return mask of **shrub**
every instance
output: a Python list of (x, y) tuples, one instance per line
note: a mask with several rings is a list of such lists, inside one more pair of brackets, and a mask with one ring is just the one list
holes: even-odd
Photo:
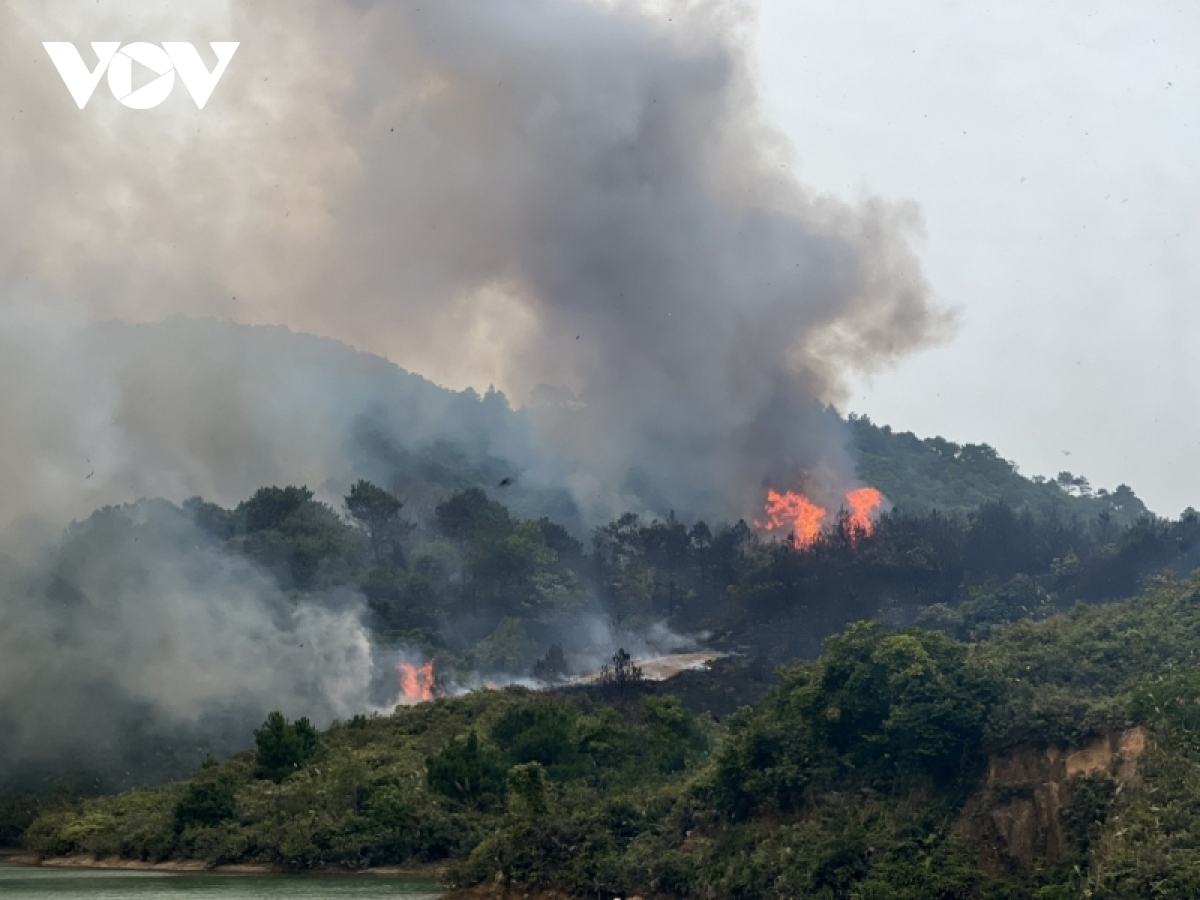
[(174, 809), (175, 828), (178, 833), (191, 826), (212, 827), (236, 816), (236, 799), (237, 783), (228, 774), (216, 777), (197, 777), (187, 784), (182, 795), (176, 803)]
[(476, 732), (472, 730), (465, 738), (457, 738), (448, 743), (440, 752), (426, 759), (427, 781), (431, 789), (450, 798), (466, 802), (479, 802), (487, 798), (499, 798), (503, 796), (507, 768), (501, 755), (495, 748), (481, 743)]
[(572, 731), (579, 715), (564, 707), (554, 704), (540, 703), (509, 710), (493, 727), (490, 735), (497, 745), (504, 750), (513, 764), (537, 762), (546, 767), (567, 763), (577, 754)]
[(863, 622), (827, 640), (820, 659), (783, 672), (782, 683), (756, 713), (737, 716), (730, 722), (730, 734), (716, 760), (711, 782), (719, 808), (727, 815), (739, 819), (766, 805), (787, 813), (803, 806), (811, 788), (840, 774), (885, 786), (901, 776), (917, 774), (934, 775), (943, 783), (954, 782), (976, 759), (986, 720), (998, 693), (992, 682), (968, 662), (966, 647), (941, 634), (914, 629), (891, 634), (877, 622)]

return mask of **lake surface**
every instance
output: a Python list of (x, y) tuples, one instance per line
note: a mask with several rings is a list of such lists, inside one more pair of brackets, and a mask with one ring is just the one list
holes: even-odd
[(285, 900), (365, 899), (434, 900), (441, 895), (435, 884), (423, 880), (369, 875), (320, 877), (258, 876), (87, 870), (22, 867), (0, 863), (0, 897), (4, 900), (137, 900)]

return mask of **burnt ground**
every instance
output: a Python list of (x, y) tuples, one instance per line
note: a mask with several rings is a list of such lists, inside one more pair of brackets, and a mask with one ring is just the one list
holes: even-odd
[(705, 668), (687, 669), (665, 680), (616, 684), (592, 683), (568, 685), (556, 689), (562, 693), (587, 696), (602, 703), (618, 703), (634, 701), (643, 696), (677, 696), (688, 710), (696, 714), (708, 713), (719, 722), (739, 709), (756, 703), (777, 683), (772, 666), (760, 657), (729, 656), (715, 659)]

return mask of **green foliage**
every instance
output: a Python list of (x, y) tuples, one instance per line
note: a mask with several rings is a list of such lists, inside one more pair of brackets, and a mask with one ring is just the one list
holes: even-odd
[(379, 563), (387, 561), (395, 565), (403, 565), (403, 554), (401, 542), (411, 529), (410, 525), (402, 520), (400, 515), (404, 504), (397, 497), (370, 482), (360, 479), (351, 489), (344, 502), (350, 517), (368, 531), (375, 561)]
[[(274, 713), (256, 734), (257, 753), (204, 767), (185, 783), (38, 809), (23, 838), (32, 853), (269, 863), (291, 870), (447, 863), (451, 882), (580, 896), (958, 898), (1191, 896), (1200, 890), (1194, 827), (1200, 808), (1200, 579), (1155, 578), (1141, 598), (1050, 615), (1051, 594), (1090, 565), (1036, 541), (1020, 553), (1054, 562), (1056, 573), (1035, 577), (1019, 572), (955, 581), (958, 601), (939, 610), (973, 645), (922, 629), (891, 630), (876, 622), (860, 622), (825, 640), (821, 656), (780, 671), (780, 684), (765, 700), (718, 725), (650, 685), (619, 699), (600, 689), (539, 693), (513, 688), (445, 699), (336, 725), (322, 734)], [(654, 571), (646, 603), (660, 606), (691, 578), (711, 585), (727, 577), (749, 609), (767, 595), (805, 594), (853, 552), (881, 572), (937, 572), (937, 544), (957, 537), (895, 518), (850, 549), (831, 542), (806, 553), (762, 544), (746, 532), (625, 524), (608, 537), (604, 567), (628, 552)], [(979, 847), (957, 827), (985, 754), (1019, 746), (1041, 753), (1048, 743), (1065, 748), (1137, 722), (1152, 729), (1137, 784), (1091, 774), (1068, 783), (1060, 819), (1065, 857), (1003, 872), (979, 865)], [(452, 582), (436, 549), (414, 556), (412, 571), (361, 565), (401, 588), (426, 558), (441, 560), (427, 575), (451, 607), (519, 576), (520, 568), (491, 568), (512, 545), (530, 540), (556, 555), (545, 534), (496, 517), (481, 529), (469, 516), (459, 550), (469, 569), (465, 583)], [(972, 521), (981, 531), (955, 544), (981, 573), (996, 568), (982, 535), (1016, 541), (1021, 518), (996, 507)], [(536, 604), (487, 622), (481, 633), (535, 633)], [(317, 505), (305, 500), (266, 533), (282, 534)], [(1155, 545), (1162, 534), (1147, 527), (1129, 546)], [(562, 562), (546, 556), (536, 566), (553, 572)]]
[(507, 768), (501, 755), (494, 747), (481, 742), (475, 729), (463, 738), (457, 738), (426, 760), (427, 778), (430, 789), (456, 800), (473, 803), (497, 800), (503, 796)]
[(978, 641), (986, 639), (996, 628), (1017, 622), (1044, 619), (1055, 611), (1048, 592), (1028, 575), (1019, 574), (1000, 585), (984, 585), (968, 589), (969, 598), (955, 608), (940, 603), (926, 608), (917, 619), (917, 625), (942, 632), (961, 640)]
[(235, 515), (242, 521), (245, 532), (254, 533), (270, 529), (279, 529), (294, 515), (307, 504), (312, 501), (313, 493), (305, 487), (288, 486), (283, 488), (275, 487), (264, 487), (256, 491), (251, 498), (239, 505)]
[(319, 736), (307, 718), (302, 718), (290, 724), (279, 711), (270, 713), (264, 725), (255, 731), (256, 757), (259, 775), (279, 783), (314, 757), (319, 747)]
[(1135, 721), (1154, 724), (1156, 731), (1171, 743), (1171, 747), (1200, 763), (1200, 667), (1188, 666), (1140, 683), (1130, 691), (1128, 706), (1131, 718)]
[(990, 503), (1001, 502), (1013, 508), (1026, 508), (1041, 516), (1067, 519), (1076, 516), (1094, 519), (1103, 516), (1116, 525), (1130, 525), (1148, 513), (1145, 507), (1128, 486), (1122, 484), (1114, 491), (1092, 491), (1086, 480), (1063, 472), (1054, 480), (1025, 478), (991, 446), (974, 444), (959, 445), (941, 438), (920, 439), (908, 432), (895, 432), (888, 426), (875, 426), (868, 417), (851, 415), (848, 422), (859, 457), (859, 475), (864, 481), (877, 487), (896, 505), (909, 513), (923, 513), (935, 509), (948, 513), (966, 513)]
[[(485, 608), (492, 620), (499, 624), (508, 619), (551, 621), (577, 608), (582, 601), (578, 573), (566, 566), (550, 542), (564, 549), (568, 560), (581, 564), (578, 545), (562, 532), (543, 523), (514, 521), (504, 506), (489, 499), (480, 488), (472, 488), (455, 494), (437, 507), (434, 516), (438, 530), (460, 548), (462, 564), (463, 604), (470, 615), (479, 617)], [(536, 656), (536, 648), (530, 648), (534, 656), (524, 653), (507, 657), (527, 668)]]
[(181, 831), (189, 827), (214, 827), (237, 816), (236, 795), (239, 783), (227, 773), (219, 772), (210, 777), (197, 777), (187, 783), (174, 808), (176, 830)]
[(1084, 866), (1088, 864), (1090, 854), (1101, 837), (1113, 807), (1119, 787), (1118, 783), (1106, 774), (1078, 775), (1068, 782), (1069, 800), (1061, 812), (1061, 816), (1065, 837), (1068, 842), (1068, 858), (1077, 865)]
[(662, 774), (681, 772), (701, 762), (709, 753), (712, 744), (708, 732), (697, 718), (686, 710), (678, 697), (668, 696), (647, 696), (642, 698), (640, 713), (645, 726), (644, 740), (644, 751), (654, 767)]
[(313, 500), (311, 491), (304, 487), (261, 488), (233, 512), (234, 521), (240, 524), (229, 546), (244, 553), (274, 573), (283, 586), (311, 591), (345, 581), (360, 564), (362, 539), (357, 532), (345, 523), (331, 507)]
[(529, 661), (536, 652), (536, 645), (529, 637), (522, 621), (512, 615), (501, 620), (494, 631), (476, 645), (473, 655), (476, 665), (483, 671), (521, 671), (529, 666)]
[(456, 493), (436, 508), (435, 517), (439, 528), (450, 539), (463, 543), (497, 532), (506, 532), (511, 525), (511, 517), (503, 505), (489, 499), (482, 489), (474, 487)]
[(757, 714), (736, 716), (716, 760), (712, 788), (717, 807), (730, 818), (741, 819), (759, 810), (774, 808), (786, 813), (800, 810), (810, 799), (814, 790), (827, 789), (833, 780), (850, 777), (883, 788), (902, 776), (928, 775), (950, 785), (972, 769), (989, 710), (997, 697), (997, 688), (985, 674), (970, 664), (965, 647), (938, 633), (915, 630), (890, 633), (877, 623), (864, 621), (827, 640), (820, 659), (782, 672), (782, 682)]
[(1200, 664), (1200, 580), (1194, 576), (1185, 581), (1158, 579), (1144, 594), (1123, 603), (1078, 607), (1045, 621), (1014, 624), (972, 650), (972, 659), (1005, 686), (1006, 701), (994, 712), (988, 727), (987, 746), (992, 750), (1023, 743), (1073, 743), (1133, 721), (1155, 722), (1159, 714), (1151, 714), (1155, 695), (1167, 700), (1174, 688), (1188, 697), (1188, 671)]
[(890, 634), (876, 622), (859, 623), (826, 641), (825, 652), (815, 666), (786, 681), (794, 686), (797, 710), (825, 743), (859, 768), (881, 757), (899, 769), (916, 769), (954, 774), (967, 763), (977, 747), (995, 691), (982, 674), (969, 666), (965, 647), (938, 634), (917, 629)]
[(22, 835), (37, 818), (45, 811), (43, 801), (34, 795), (11, 793), (0, 795), (0, 847), (13, 846), (18, 843)]
[(576, 731), (580, 715), (563, 705), (539, 704), (514, 708), (501, 717), (491, 729), (492, 738), (514, 764), (537, 763), (548, 768), (569, 764), (574, 761), (578, 754)]
[(548, 807), (548, 785), (544, 767), (538, 762), (530, 762), (517, 765), (509, 770), (507, 781), (508, 810), (511, 816), (521, 819), (536, 819), (546, 814)]

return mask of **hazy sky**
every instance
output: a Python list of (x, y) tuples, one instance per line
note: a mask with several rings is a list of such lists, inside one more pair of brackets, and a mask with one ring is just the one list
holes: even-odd
[(857, 387), (851, 408), (898, 427), (960, 440), (992, 443), (1026, 473), (1052, 475), (1065, 468), (1088, 476), (1096, 487), (1130, 483), (1157, 513), (1174, 516), (1189, 505), (1200, 507), (1200, 420), (1195, 413), (1200, 377), (1200, 54), (1200, 6), (1178, 2), (1051, 4), (1021, 0), (986, 5), (909, 0), (898, 4), (857, 0), (761, 0), (757, 50), (769, 114), (795, 144), (799, 179), (841, 196), (870, 192), (919, 202), (928, 234), (920, 252), (936, 297), (960, 309), (961, 323), (956, 337)]

